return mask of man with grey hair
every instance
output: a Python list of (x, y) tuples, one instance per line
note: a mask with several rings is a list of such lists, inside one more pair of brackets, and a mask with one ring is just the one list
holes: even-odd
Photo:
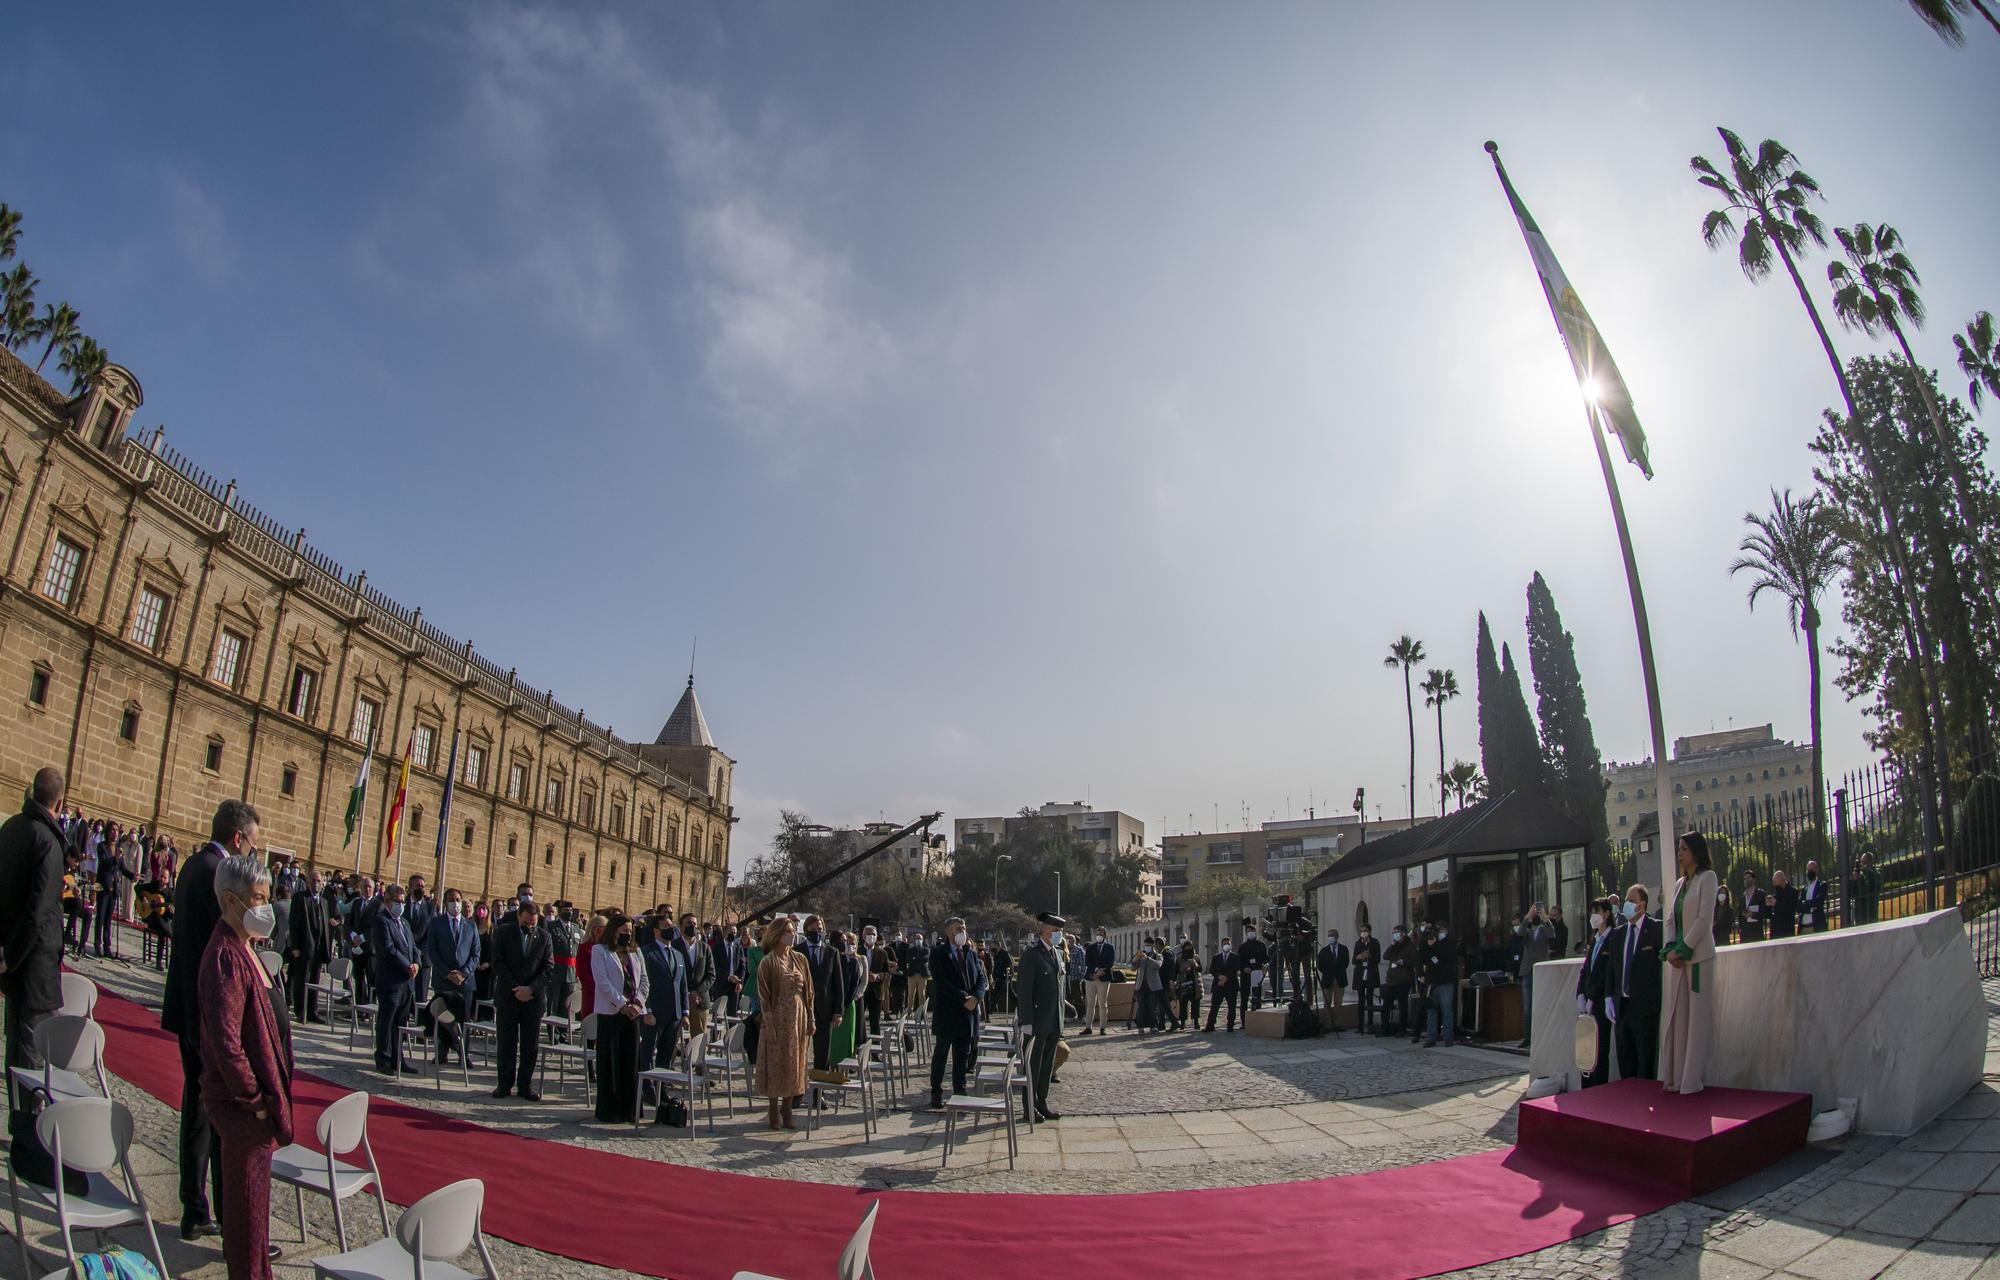
[(930, 1107), (934, 1110), (943, 1107), (943, 1076), (948, 1056), (952, 1067), (954, 1094), (967, 1092), (967, 1072), (977, 1031), (980, 1001), (987, 993), (987, 979), (983, 968), (971, 954), (970, 940), (962, 918), (952, 916), (943, 923), (938, 944), (929, 956), (928, 971), (936, 988), (932, 1014), (934, 1045), (931, 1063)]
[(225, 857), (254, 855), (261, 835), (259, 813), (244, 800), (233, 799), (222, 801), (211, 822), (211, 839), (190, 855), (176, 879), (171, 954), (162, 1007), (161, 1026), (178, 1038), (183, 1076), (178, 1160), (182, 1239), (190, 1241), (220, 1234), (210, 1208), (220, 1199), (220, 1139), (202, 1105), (200, 1091), (201, 1072), (198, 973), (200, 959), (222, 915), (215, 889), (216, 869)]
[[(34, 1046), (35, 1029), (58, 1010), (61, 1003), (60, 968), (63, 945), (64, 837), (56, 814), (62, 805), (66, 789), (63, 774), (52, 766), (37, 771), (21, 812), (0, 825), (0, 991), (5, 997), (5, 1037), (7, 1066), (39, 1069), (42, 1064)], [(17, 1174), (46, 1186), (54, 1186), (54, 1160), (34, 1136), (35, 1106), (33, 1092), (17, 1085), (9, 1091), (10, 1159)]]
[[(414, 984), (420, 968), (418, 947), (404, 918), (404, 888), (393, 882), (386, 887), (371, 926), (370, 941), (374, 956), (374, 980), (377, 1008), (375, 1024), (375, 1047), (376, 1069), (384, 1075), (396, 1075), (401, 1058), (401, 1033), (414, 1011)], [(413, 1064), (403, 1064), (400, 1071), (416, 1073), (421, 1069)]]

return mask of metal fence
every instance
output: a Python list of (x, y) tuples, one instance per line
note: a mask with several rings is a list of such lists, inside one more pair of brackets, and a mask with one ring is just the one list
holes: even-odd
[[(1887, 761), (1851, 773), (1829, 785), (1821, 806), (1785, 800), (1694, 820), (1693, 826), (1706, 836), (1721, 883), (1729, 889), (1735, 918), (1730, 941), (1744, 940), (1746, 872), (1754, 871), (1759, 892), (1773, 899), (1776, 875), (1783, 872), (1793, 890), (1803, 896), (1810, 872), (1817, 869), (1823, 906), (1809, 928), (1816, 930), (1872, 923), (1955, 906), (1965, 915), (1981, 977), (2000, 977), (2000, 913), (1994, 912), (2000, 887), (2000, 780), (1989, 776), (1959, 782), (1937, 831), (1927, 832), (1925, 781), (1918, 772)], [(1771, 909), (1767, 904), (1761, 924), (1769, 937)]]

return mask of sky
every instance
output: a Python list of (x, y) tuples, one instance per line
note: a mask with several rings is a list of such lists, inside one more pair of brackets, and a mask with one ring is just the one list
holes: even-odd
[[(0, 135), (0, 198), (25, 213), (22, 257), (146, 389), (138, 421), (427, 619), (625, 736), (650, 742), (683, 687), (697, 635), (699, 696), (736, 773), (736, 865), (767, 847), (781, 806), (830, 822), (986, 815), (1072, 798), (1133, 813), (1157, 836), (1347, 807), (1356, 786), (1390, 817), (1407, 807), (1403, 680), (1380, 661), (1397, 635), (1415, 635), (1467, 690), (1443, 715), (1447, 756), (1477, 760), (1473, 649), (1479, 610), (1524, 663), (1525, 584), (1542, 571), (1573, 634), (1598, 743), (1607, 761), (1651, 753), (1623, 567), (1574, 381), (1482, 143), (1491, 138), (1630, 382), (1658, 476), (1618, 466), (1652, 618), (1668, 737), (1771, 721), (1780, 737), (1806, 738), (1806, 660), (1780, 609), (1727, 576), (1746, 512), (1811, 482), (1806, 443), (1837, 390), (1793, 292), (1705, 249), (1690, 155), (1721, 156), (1716, 125), (1786, 142), (1823, 187), (1828, 225), (1889, 220), (1903, 232), (1933, 318), (1917, 353), (1948, 366), (1950, 334), (2000, 298), (1990, 124), (2000, 103), (2000, 42), (1981, 28), (1952, 50), (1896, 0), (1468, 5), (1090, 3), (541, 5), (502, 3), (28, 6), (9, 15), (10, 128)], [(1863, 713), (1828, 689), (1828, 769), (1866, 763)], [(1435, 808), (1436, 721), (1418, 705), (1419, 808)], [(1825, 257), (1804, 268), (1825, 304)], [(1843, 355), (1882, 348), (1842, 333)]]

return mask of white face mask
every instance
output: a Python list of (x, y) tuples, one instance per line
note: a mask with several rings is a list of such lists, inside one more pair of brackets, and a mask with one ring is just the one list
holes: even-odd
[(246, 909), (242, 919), (243, 932), (249, 937), (256, 939), (269, 939), (275, 930), (276, 914), (274, 907), (267, 903)]
[(1603, 927), (1605, 920), (1603, 913), (1593, 913), (1590, 918), (1591, 925), (1593, 929), (1600, 929)]
[(447, 903), (447, 910), (449, 915), (454, 918), (462, 916), (464, 908), (461, 900), (453, 900)]
[(1106, 933), (1100, 932), (1095, 935), (1097, 942), (1101, 943), (1106, 940)]
[(1629, 900), (1623, 904), (1622, 911), (1623, 916), (1628, 920), (1635, 918), (1638, 913), (1638, 904)]
[(1220, 944), (1220, 949), (1225, 952), (1231, 949), (1232, 944), (1226, 940)]
[(967, 945), (969, 938), (968, 932), (964, 930), (960, 930), (955, 932), (952, 939), (955, 946), (962, 947)]
[(863, 942), (867, 945), (872, 945), (876, 940), (876, 936), (873, 931), (868, 931), (863, 934)]

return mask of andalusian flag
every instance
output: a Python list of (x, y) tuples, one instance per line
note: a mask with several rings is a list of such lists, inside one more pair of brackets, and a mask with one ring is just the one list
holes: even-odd
[(345, 836), (343, 842), (343, 849), (351, 842), (361, 816), (369, 776), (374, 738), (371, 734), (361, 765), (351, 791), (345, 815)]
[(414, 730), (402, 758), (397, 789), (390, 809), (388, 821), (388, 842), (384, 861), (394, 857), (403, 814), (406, 801), (414, 739)]
[(1636, 416), (1631, 395), (1596, 326), (1560, 266), (1548, 242), (1514, 190), (1499, 159), (1497, 146), (1490, 142), (1486, 144), (1523, 233), (1530, 255), (1570, 356), (1581, 390), (1622, 444), (1625, 455), (1649, 480), (1652, 476), (1645, 437)]

